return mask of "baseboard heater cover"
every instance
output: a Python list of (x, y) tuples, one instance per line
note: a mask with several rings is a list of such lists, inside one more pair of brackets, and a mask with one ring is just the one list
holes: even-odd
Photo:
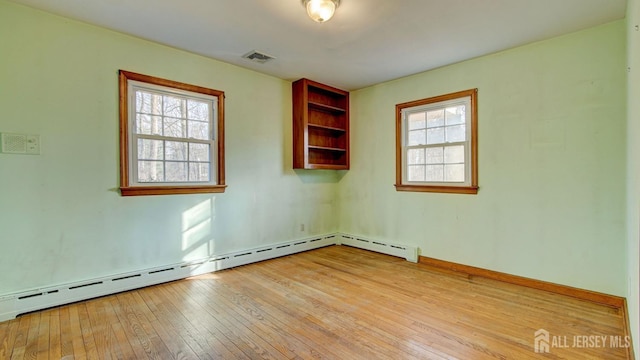
[(168, 265), (132, 272), (118, 274), (111, 276), (52, 286), (12, 294), (0, 295), (0, 321), (10, 320), (21, 314), (126, 291), (235, 267), (332, 245), (345, 245), (395, 256), (414, 262), (418, 262), (418, 251), (417, 247), (395, 244), (342, 233), (331, 234), (279, 243), (187, 262)]
[(377, 252), (399, 257), (404, 258), (408, 261), (416, 263), (418, 262), (418, 248), (414, 246), (410, 246), (391, 243), (385, 241), (369, 239), (363, 237), (346, 234), (340, 234), (341, 240), (340, 239), (341, 244), (363, 249)]
[(340, 238), (338, 234), (331, 234), (321, 236), (285, 242), (227, 254), (214, 256), (199, 260), (152, 268), (100, 278), (42, 288), (34, 290), (0, 296), (0, 321), (10, 320), (21, 314), (120, 292), (158, 284), (239, 266), (327, 246), (339, 244)]

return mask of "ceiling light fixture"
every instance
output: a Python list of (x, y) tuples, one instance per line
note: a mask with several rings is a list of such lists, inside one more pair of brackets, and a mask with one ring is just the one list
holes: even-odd
[(306, 8), (308, 16), (313, 20), (320, 23), (325, 22), (332, 18), (336, 9), (337, 9), (340, 3), (340, 0), (302, 0), (302, 3)]

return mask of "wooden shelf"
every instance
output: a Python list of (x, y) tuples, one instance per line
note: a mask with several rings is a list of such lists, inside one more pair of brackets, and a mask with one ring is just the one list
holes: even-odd
[(309, 145), (308, 148), (310, 149), (326, 151), (345, 152), (348, 150), (341, 148), (334, 148), (330, 147), (320, 146)]
[(306, 79), (300, 79), (292, 84), (293, 106), (293, 168), (298, 169), (338, 169), (343, 170), (349, 168), (349, 92)]
[(328, 105), (320, 103), (312, 102), (310, 101), (308, 104), (309, 108), (311, 109), (329, 112), (332, 113), (344, 113), (347, 111), (346, 109)]
[(349, 168), (345, 165), (325, 164), (312, 164), (306, 169), (323, 170), (348, 170)]
[(313, 128), (330, 131), (339, 132), (346, 132), (346, 129), (342, 128), (338, 128), (329, 126), (314, 124), (309, 123), (308, 126), (309, 128)]

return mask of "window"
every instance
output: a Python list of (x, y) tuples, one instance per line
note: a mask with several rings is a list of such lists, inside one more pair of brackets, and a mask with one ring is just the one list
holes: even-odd
[(203, 193), (224, 192), (226, 186), (224, 182), (224, 92), (134, 73), (121, 70), (119, 76), (120, 98), (120, 154), (121, 192), (122, 196)]
[(396, 105), (396, 190), (401, 191), (434, 192), (476, 194), (478, 189), (477, 162), (477, 89), (473, 89)]

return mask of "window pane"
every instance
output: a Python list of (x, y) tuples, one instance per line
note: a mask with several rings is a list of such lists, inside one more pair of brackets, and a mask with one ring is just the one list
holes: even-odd
[(161, 115), (162, 113), (162, 106), (161, 108), (162, 100), (162, 96), (157, 94), (152, 93), (143, 91), (136, 91), (136, 112), (139, 113)]
[(426, 164), (441, 164), (443, 163), (444, 155), (443, 156), (444, 151), (442, 147), (439, 147), (435, 148), (427, 148), (426, 151)]
[(412, 130), (414, 131), (409, 131), (408, 147), (409, 146), (422, 145), (426, 144), (426, 131), (424, 130)]
[(138, 182), (144, 183), (147, 182), (164, 182), (163, 161), (138, 161)]
[(465, 130), (466, 132), (466, 128), (464, 124), (461, 125), (449, 126), (445, 128), (446, 130), (446, 141), (449, 142), (458, 142), (465, 141), (466, 135)]
[(451, 146), (445, 147), (444, 152), (444, 163), (448, 164), (457, 163), (465, 163), (465, 154), (463, 145), (457, 145), (455, 146)]
[(186, 120), (182, 120), (173, 118), (164, 118), (164, 136), (171, 137), (185, 137), (186, 131)]
[(431, 182), (442, 182), (444, 178), (444, 166), (442, 165), (427, 165), (426, 168), (426, 181)]
[(408, 181), (424, 181), (425, 179), (425, 166), (423, 165), (411, 165), (409, 166), (408, 167)]
[(151, 116), (147, 115), (136, 114), (136, 129), (135, 133), (140, 134), (151, 134), (151, 127), (152, 129), (151, 120)]
[(151, 113), (151, 94), (146, 92), (138, 91), (136, 91), (136, 112)]
[(427, 113), (427, 128), (442, 126), (444, 125), (444, 109), (440, 109), (440, 110), (431, 111)]
[(193, 121), (189, 121), (188, 126), (188, 137), (191, 138), (203, 140), (210, 140), (209, 129), (209, 122)]
[(444, 141), (444, 128), (440, 127), (441, 128), (436, 128), (428, 129), (427, 132), (427, 144), (436, 144), (443, 143)]
[(158, 94), (152, 94), (151, 103), (151, 114), (156, 115), (162, 115), (162, 109), (163, 99), (162, 95)]
[(408, 121), (408, 126), (409, 130), (424, 129), (425, 127), (425, 115), (424, 111), (419, 113), (413, 113), (409, 114)]
[(187, 164), (186, 162), (166, 162), (165, 166), (166, 176), (166, 182), (184, 182), (188, 181)]
[(136, 114), (136, 133), (139, 134), (158, 135), (162, 135), (162, 124), (161, 117), (157, 116), (146, 115), (140, 114)]
[(209, 121), (209, 103), (205, 102), (198, 101), (192, 100), (187, 100), (188, 119), (194, 120)]
[(185, 111), (186, 101), (183, 99), (171, 96), (163, 96), (163, 105), (164, 115), (167, 116), (179, 118), (186, 118), (186, 114)]
[(207, 162), (210, 161), (210, 144), (189, 143), (189, 161), (203, 161)]
[(408, 150), (407, 159), (407, 163), (410, 164), (425, 164), (425, 149), (410, 149)]
[(465, 105), (461, 105), (454, 107), (450, 107), (446, 109), (446, 125), (450, 125), (461, 124), (465, 122)]
[(207, 163), (189, 163), (189, 181), (198, 182), (208, 182), (210, 179), (210, 165)]
[(165, 160), (176, 160), (187, 161), (187, 142), (183, 142), (165, 141)]
[(145, 160), (163, 160), (164, 149), (163, 148), (163, 141), (159, 140), (142, 139), (138, 139), (138, 159)]
[(443, 166), (445, 170), (444, 173), (444, 181), (449, 182), (464, 182), (465, 175), (464, 171), (465, 169), (464, 164), (452, 164)]

